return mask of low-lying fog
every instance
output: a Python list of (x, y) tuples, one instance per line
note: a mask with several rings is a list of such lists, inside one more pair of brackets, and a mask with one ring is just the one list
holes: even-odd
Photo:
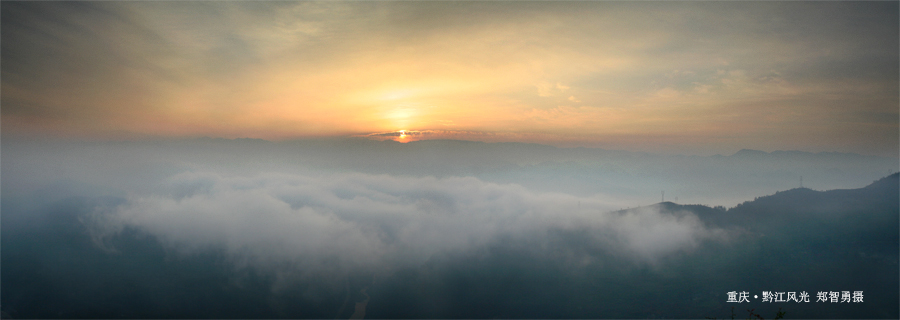
[[(713, 281), (715, 272), (745, 258), (712, 257), (711, 252), (728, 252), (752, 257), (766, 251), (743, 246), (753, 230), (712, 224), (687, 209), (665, 210), (656, 206), (620, 211), (666, 200), (684, 204), (733, 207), (742, 202), (801, 186), (818, 190), (861, 188), (899, 168), (897, 159), (841, 153), (767, 152), (744, 150), (732, 155), (702, 156), (657, 155), (595, 149), (564, 149), (532, 144), (449, 141), (422, 141), (405, 144), (354, 139), (286, 141), (200, 139), (176, 141), (122, 142), (4, 141), (2, 152), (2, 179), (4, 312), (27, 316), (161, 316), (204, 317), (228, 315), (187, 309), (176, 301), (157, 302), (167, 291), (150, 285), (145, 278), (175, 279), (197, 271), (184, 266), (209, 262), (228, 280), (207, 280), (199, 287), (254, 287), (243, 282), (260, 283), (275, 297), (245, 309), (236, 308), (232, 315), (247, 317), (349, 317), (362, 289), (367, 289), (369, 316), (412, 317), (534, 316), (539, 317), (674, 317), (727, 316), (724, 300), (727, 291), (778, 289), (752, 287), (742, 279), (720, 280), (721, 288), (708, 283), (691, 290), (690, 281)], [(46, 281), (41, 290), (64, 290), (75, 284), (89, 294), (116, 292), (81, 284), (75, 275), (99, 277), (94, 282), (134, 282), (128, 311), (104, 311), (105, 302), (55, 295), (39, 299), (27, 290), (29, 281)], [(661, 297), (647, 293), (649, 301), (625, 303), (631, 307), (599, 308), (589, 293), (602, 287), (625, 289), (614, 274), (633, 281), (625, 296), (634, 299), (650, 291), (691, 293), (667, 303), (687, 303), (681, 311), (661, 310)], [(58, 312), (50, 315), (15, 309), (40, 304), (43, 299)], [(865, 285), (847, 280), (842, 288), (788, 287), (784, 291), (853, 289)], [(896, 269), (896, 258), (877, 250), (868, 253), (886, 261), (877, 265)], [(483, 296), (477, 299), (519, 298), (486, 306), (459, 296)], [(96, 272), (89, 269), (129, 270), (135, 277)], [(128, 245), (127, 239), (157, 244), (161, 249)], [(569, 292), (544, 302), (538, 292)], [(414, 301), (417, 306), (401, 312), (390, 307)], [(83, 251), (98, 259), (73, 259), (70, 254)], [(208, 289), (219, 294), (240, 297), (239, 291)], [(150, 259), (129, 268), (128, 259)], [(250, 271), (266, 280), (246, 280)], [(865, 315), (897, 315), (889, 310)], [(83, 307), (61, 307), (77, 300)], [(515, 304), (542, 301), (528, 308)], [(691, 270), (693, 261), (706, 264)]]

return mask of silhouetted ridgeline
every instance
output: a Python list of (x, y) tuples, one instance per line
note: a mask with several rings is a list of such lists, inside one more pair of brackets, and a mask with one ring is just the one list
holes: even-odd
[(681, 210), (693, 212), (704, 221), (719, 226), (756, 226), (760, 224), (782, 224), (798, 222), (808, 218), (810, 223), (817, 221), (842, 224), (870, 223), (882, 227), (889, 225), (893, 227), (892, 221), (897, 222), (896, 210), (900, 199), (898, 188), (898, 174), (896, 173), (872, 183), (864, 188), (818, 191), (806, 188), (799, 188), (777, 192), (773, 195), (765, 196), (741, 203), (732, 208), (717, 207), (713, 208), (701, 205), (681, 205), (669, 202), (653, 205), (665, 211), (677, 211)]

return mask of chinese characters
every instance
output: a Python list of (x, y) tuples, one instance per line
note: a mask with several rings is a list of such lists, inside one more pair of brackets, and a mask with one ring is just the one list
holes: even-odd
[[(826, 292), (820, 291), (816, 295), (816, 302), (831, 303), (863, 303), (863, 291), (848, 291), (830, 291)], [(762, 295), (761, 302), (793, 302), (797, 303), (806, 302), (810, 302), (810, 295), (806, 291), (796, 292), (780, 292), (762, 291)], [(735, 291), (727, 292), (727, 302), (732, 303), (738, 303), (751, 302), (749, 292), (743, 291), (739, 292)], [(751, 299), (758, 299), (759, 295), (754, 295)]]

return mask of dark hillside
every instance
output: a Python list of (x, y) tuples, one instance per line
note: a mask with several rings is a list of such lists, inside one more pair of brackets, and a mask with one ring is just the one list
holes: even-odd
[[(686, 211), (694, 213), (707, 224), (725, 229), (732, 235), (733, 248), (727, 249), (733, 260), (726, 261), (710, 256), (720, 254), (714, 251), (695, 257), (697, 269), (706, 269), (711, 275), (696, 278), (701, 283), (712, 278), (735, 285), (735, 290), (745, 290), (757, 295), (761, 291), (808, 291), (811, 297), (811, 303), (756, 303), (757, 311), (764, 310), (763, 315), (772, 314), (780, 307), (790, 310), (789, 316), (801, 318), (896, 318), (898, 310), (898, 252), (900, 248), (900, 209), (898, 174), (893, 174), (863, 188), (855, 189), (820, 191), (803, 188), (788, 190), (743, 203), (726, 211), (703, 206), (663, 203), (655, 205), (665, 212), (682, 215)], [(862, 291), (868, 297), (864, 305), (815, 303), (817, 291), (847, 291)], [(725, 263), (714, 268), (714, 263)], [(728, 316), (723, 313), (716, 317)]]
[(776, 237), (803, 237), (835, 241), (875, 243), (898, 244), (898, 205), (900, 199), (898, 185), (898, 174), (894, 174), (877, 181), (864, 188), (856, 189), (817, 191), (801, 188), (781, 192), (738, 205), (727, 212), (740, 225), (747, 226), (760, 233)]

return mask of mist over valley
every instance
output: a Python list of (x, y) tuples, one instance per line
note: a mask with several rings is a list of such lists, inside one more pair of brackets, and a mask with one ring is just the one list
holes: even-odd
[[(440, 141), (397, 142), (345, 139), (282, 141), (206, 139), (132, 142), (84, 142), (7, 140), (2, 144), (3, 312), (14, 318), (344, 318), (363, 316), (373, 318), (565, 318), (728, 317), (732, 305), (771, 317), (779, 307), (800, 318), (889, 318), (897, 316), (898, 201), (897, 159), (841, 153), (771, 152), (744, 150), (728, 156), (676, 156), (585, 148), (559, 148), (535, 144)], [(814, 297), (810, 303), (726, 303), (729, 291), (806, 291)], [(815, 303), (816, 291), (864, 291), (864, 303)]]

